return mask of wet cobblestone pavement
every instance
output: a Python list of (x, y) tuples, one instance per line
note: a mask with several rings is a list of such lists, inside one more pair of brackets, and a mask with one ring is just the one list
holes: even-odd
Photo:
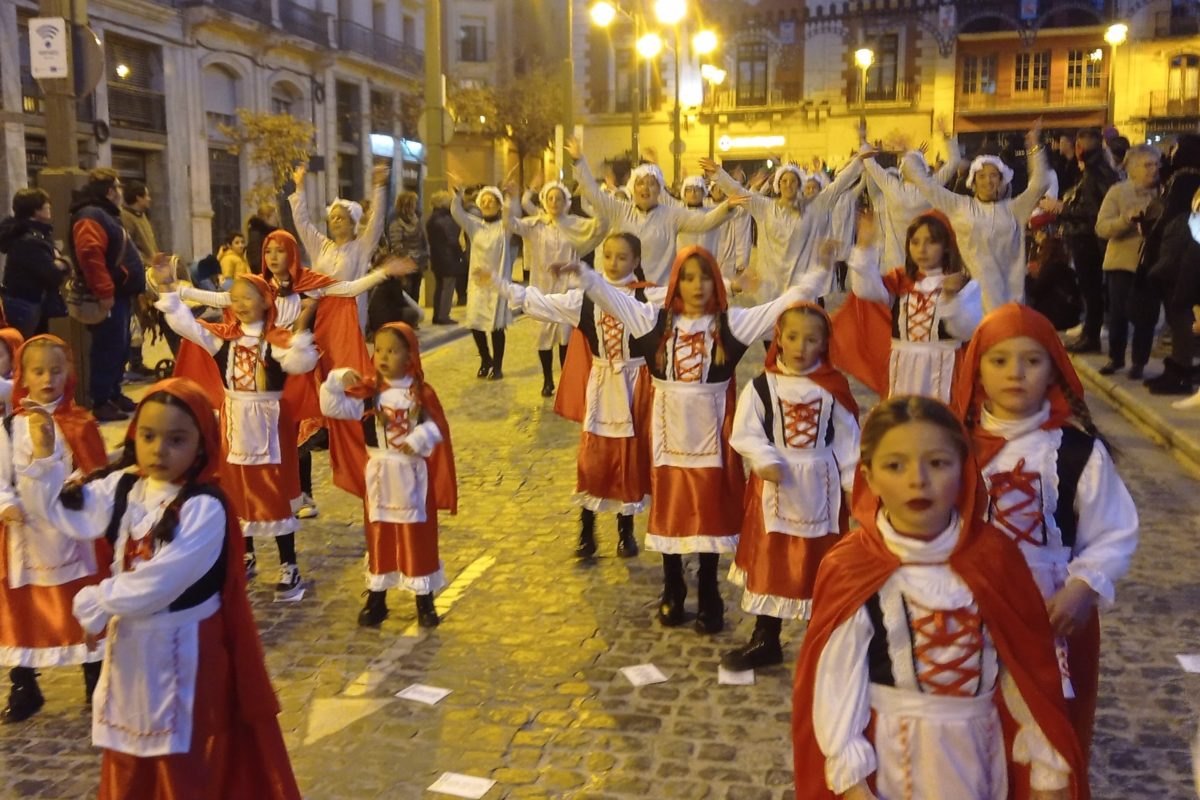
[[(301, 603), (273, 604), (274, 557), (270, 546), (259, 546), (261, 574), (253, 598), (271, 670), (284, 710), (281, 720), (301, 786), (310, 800), (435, 797), (424, 790), (445, 770), (495, 779), (487, 798), (680, 798), (688, 800), (781, 800), (793, 796), (789, 731), (791, 667), (804, 628), (789, 624), (784, 630), (788, 666), (760, 672), (753, 687), (717, 685), (719, 654), (747, 638), (754, 622), (737, 610), (732, 587), (724, 586), (729, 628), (716, 637), (702, 637), (687, 627), (665, 630), (653, 622), (660, 572), (657, 554), (618, 559), (614, 518), (599, 518), (600, 554), (589, 564), (571, 558), (578, 518), (570, 502), (578, 428), (556, 417), (541, 396), (532, 325), (521, 321), (510, 331), (505, 381), (477, 381), (471, 340), (456, 340), (424, 358), (428, 380), (439, 390), (452, 424), (460, 484), (460, 515), (442, 518), (442, 554), (450, 587), (437, 600), (444, 623), (432, 632), (416, 628), (412, 597), (389, 593), (391, 615), (379, 631), (356, 626), (363, 588), (361, 506), (332, 486), (323, 454), (317, 460), (319, 518), (305, 522), (299, 538), (300, 565), (309, 590)], [(1105, 615), (1102, 695), (1092, 762), (1094, 798), (1193, 798), (1189, 749), (1200, 698), (1200, 676), (1182, 673), (1174, 654), (1200, 651), (1200, 497), (1196, 483), (1162, 450), (1097, 401), (1098, 421), (1121, 451), (1119, 463), (1143, 512), (1142, 546), (1129, 577), (1118, 586), (1118, 605)], [(0, 728), (0, 797), (77, 798), (94, 795), (100, 756), (91, 748), (78, 668), (44, 671), (45, 709), (26, 724)], [(617, 670), (650, 661), (668, 675), (668, 682), (635, 689)], [(452, 691), (434, 707), (393, 697), (414, 682)], [(743, 369), (743, 380), (759, 368), (753, 349)]]

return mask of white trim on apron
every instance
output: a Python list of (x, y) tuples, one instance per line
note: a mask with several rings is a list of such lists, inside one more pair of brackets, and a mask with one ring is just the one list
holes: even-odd
[(722, 468), (721, 432), (724, 422), (728, 380), (715, 383), (666, 381), (655, 378), (653, 407), (651, 424), (654, 466), (669, 466), (685, 468)]

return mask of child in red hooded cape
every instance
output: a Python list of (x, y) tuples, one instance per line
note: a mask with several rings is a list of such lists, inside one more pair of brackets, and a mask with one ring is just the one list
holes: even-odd
[(663, 554), (664, 588), (657, 619), (665, 626), (677, 626), (684, 621), (685, 584), (682, 557), (693, 552), (699, 555), (699, 611), (695, 625), (697, 632), (716, 633), (723, 629), (724, 619), (718, 579), (719, 556), (736, 550), (740, 527), (745, 479), (740, 456), (728, 445), (736, 398), (735, 371), (747, 348), (769, 332), (778, 317), (790, 304), (812, 298), (814, 285), (828, 274), (814, 270), (813, 284), (793, 287), (777, 300), (750, 308), (730, 307), (716, 259), (705, 249), (691, 246), (679, 252), (673, 264), (667, 294), (662, 305), (643, 302), (611, 285), (593, 270), (576, 270), (587, 295), (602, 311), (616, 318), (630, 335), (630, 354), (645, 359), (654, 390), (651, 416), (651, 512), (647, 527), (646, 548)]
[[(986, 505), (965, 432), (948, 408), (926, 397), (906, 396), (881, 402), (863, 424), (859, 480), (852, 511), (860, 525), (827, 553), (818, 571), (812, 618), (802, 646), (795, 679), (792, 720), (797, 800), (922, 797), (932, 800), (1000, 800), (1029, 793), (1040, 800), (1086, 800), (1089, 794), (1084, 763), (1066, 712), (1048, 618), (1025, 563), (1011, 541), (981, 518)], [(1029, 775), (1014, 765), (1030, 764)]]
[(102, 467), (107, 459), (98, 425), (90, 413), (74, 404), (75, 378), (71, 353), (66, 343), (54, 336), (35, 336), (15, 351), (13, 403), (18, 412), (0, 428), (0, 665), (9, 667), (12, 686), (2, 717), (5, 722), (18, 722), (34, 714), (45, 702), (36, 680), (38, 668), (82, 664), (85, 682), (85, 695), (89, 701), (100, 671), (100, 653), (89, 652), (82, 629), (71, 614), (71, 600), (78, 591), (107, 577), (111, 550), (105, 542), (78, 542), (65, 536), (42, 520), (24, 516), (14, 486), (14, 475), (29, 467), (32, 457), (28, 415), (35, 409), (46, 409), (60, 433), (54, 457), (65, 473), (86, 472)]
[(880, 254), (875, 217), (872, 213), (859, 214), (856, 246), (848, 259), (850, 292), (846, 302), (833, 316), (831, 355), (834, 366), (851, 374), (882, 397), (915, 394), (949, 402), (962, 342), (969, 339), (982, 314), (979, 286), (964, 272), (955, 234), (945, 215), (935, 210), (916, 216), (906, 232), (906, 264), (880, 275)]
[(985, 316), (966, 352), (955, 393), (955, 409), (969, 430), (988, 496), (987, 519), (1016, 543), (1031, 569), (1040, 596), (1049, 608), (1069, 711), (1085, 756), (1090, 750), (1098, 690), (1100, 634), (1097, 606), (1111, 607), (1115, 600), (1115, 584), (1127, 571), (1138, 541), (1139, 520), (1136, 505), (1116, 470), (1089, 413), (1078, 376), (1050, 320), (1028, 306), (1008, 303)]
[[(356, 297), (375, 288), (391, 277), (407, 275), (417, 267), (411, 259), (389, 259), (379, 268), (353, 281), (340, 281), (302, 266), (299, 247), (294, 237), (286, 231), (276, 230), (264, 237), (262, 258), (265, 276), (274, 291), (278, 326), (289, 327), (299, 317), (305, 300), (320, 300), (312, 334), (320, 356), (318, 375), (289, 376), (284, 392), (284, 402), (289, 405), (291, 418), (298, 423), (300, 497), (298, 504), (298, 517), (305, 518), (318, 516), (312, 488), (311, 454), (316, 444), (314, 438), (325, 422), (320, 418), (317, 385), (335, 367), (349, 367), (360, 371), (369, 369), (370, 360), (359, 323)], [(201, 380), (219, 398), (222, 392), (221, 383), (212, 362), (192, 346), (186, 345), (179, 355), (181, 365), (175, 372)], [(340, 464), (340, 439), (347, 435), (345, 426), (336, 423), (330, 426), (330, 435), (337, 441), (331, 448), (334, 484), (353, 493), (354, 485), (346, 483)], [(227, 308), (231, 302), (229, 293), (203, 291), (182, 286), (179, 294), (183, 300), (200, 302), (208, 306)], [(405, 300), (423, 314), (418, 304), (404, 294)]]
[[(645, 359), (631, 353), (631, 338), (620, 321), (598, 307), (580, 288), (558, 293), (544, 293), (532, 286), (528, 288), (500, 280), (500, 291), (513, 308), (522, 308), (527, 315), (539, 321), (569, 325), (580, 334), (584, 347), (576, 356), (587, 366), (580, 383), (574, 370), (564, 366), (559, 389), (560, 399), (575, 393), (582, 428), (577, 463), (576, 491), (572, 499), (580, 508), (580, 534), (575, 556), (588, 559), (596, 553), (595, 514), (616, 511), (618, 536), (617, 555), (624, 557), (637, 556), (638, 548), (634, 532), (634, 515), (643, 512), (650, 489), (648, 430), (651, 390)], [(663, 290), (635, 278), (640, 269), (641, 243), (633, 234), (624, 232), (607, 235), (601, 247), (601, 272), (610, 285), (640, 301), (663, 294)]]
[[(103, 666), (93, 708), (92, 739), (103, 751), (99, 797), (103, 800), (131, 798), (298, 800), (299, 794), (276, 717), (280, 709), (264, 665), (263, 653), (248, 600), (242, 561), (243, 541), (236, 517), (216, 484), (223, 447), (221, 433), (201, 386), (187, 379), (171, 378), (149, 387), (129, 426), (122, 459), (78, 483), (62, 488), (68, 474), (59, 460), (39, 457), (20, 477), (30, 511), (81, 542), (109, 542), (116, 550), (112, 577), (80, 590), (73, 600), (73, 614), (92, 637), (107, 629)], [(56, 436), (48, 425), (34, 435), (43, 441), (34, 448), (48, 453)]]
[(742, 529), (729, 581), (743, 588), (741, 609), (758, 617), (750, 643), (726, 654), (721, 663), (728, 669), (740, 672), (783, 662), (780, 635), (783, 620), (808, 619), (817, 567), (825, 553), (840, 539), (848, 520), (842, 496), (852, 490), (859, 449), (858, 407), (845, 378), (828, 364), (829, 318), (819, 305), (803, 303), (790, 306), (777, 320), (764, 371), (744, 389), (738, 401), (730, 442), (751, 468)]
[(318, 356), (309, 331), (303, 329), (311, 320), (311, 308), (297, 319), (298, 333), (277, 326), (274, 292), (262, 277), (250, 274), (237, 277), (231, 290), (233, 314), (220, 324), (195, 320), (174, 289), (173, 275), (157, 273), (160, 298), (156, 304), (168, 325), (185, 339), (201, 347), (217, 367), (225, 391), (219, 408), (224, 443), (220, 482), (239, 518), (246, 538), (246, 573), (251, 578), (257, 569), (251, 536), (274, 537), (279, 550), (281, 567), (276, 592), (280, 599), (294, 599), (303, 592), (295, 551), (295, 533), (300, 526), (292, 510), (292, 499), (298, 496), (295, 427), (289, 405), (281, 402), (287, 375), (305, 375), (316, 367)]
[(15, 355), (24, 342), (24, 337), (16, 328), (6, 327), (0, 329), (0, 409), (7, 418), (12, 412), (13, 372), (15, 364)]
[(447, 585), (438, 550), (438, 510), (457, 511), (457, 487), (449, 425), (435, 391), (425, 380), (416, 333), (408, 324), (394, 321), (376, 330), (373, 370), (365, 376), (349, 368), (335, 369), (320, 387), (321, 410), (329, 419), (346, 420), (360, 426), (366, 446), (347, 454), (347, 464), (364, 487), (367, 552), (367, 601), (358, 618), (360, 626), (379, 626), (387, 616), (386, 591), (394, 587), (415, 593), (419, 625), (433, 627), (438, 624), (433, 595)]

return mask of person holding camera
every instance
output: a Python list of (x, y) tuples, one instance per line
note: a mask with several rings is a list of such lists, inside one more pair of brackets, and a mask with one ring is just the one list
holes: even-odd
[(1150, 357), (1159, 305), (1137, 291), (1135, 282), (1139, 256), (1143, 242), (1142, 224), (1149, 206), (1158, 197), (1160, 154), (1156, 147), (1144, 144), (1131, 148), (1126, 154), (1123, 167), (1128, 177), (1108, 189), (1099, 210), (1095, 230), (1097, 236), (1108, 241), (1103, 264), (1108, 304), (1108, 361), (1100, 369), (1101, 374), (1112, 375), (1124, 368), (1129, 327), (1133, 329), (1129, 376), (1139, 380)]

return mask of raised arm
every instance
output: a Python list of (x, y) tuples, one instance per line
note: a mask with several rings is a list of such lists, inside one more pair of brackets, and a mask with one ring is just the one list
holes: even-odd
[(364, 400), (346, 396), (346, 384), (354, 385), (360, 383), (361, 377), (351, 368), (338, 368), (331, 371), (320, 387), (319, 395), (321, 414), (329, 419), (360, 420), (364, 412)]
[(1045, 194), (1050, 184), (1048, 176), (1048, 165), (1043, 147), (1039, 144), (1032, 147), (1027, 147), (1027, 152), (1029, 179), (1027, 186), (1023, 192), (1011, 201), (1012, 212), (1020, 224), (1024, 225)]
[(621, 321), (632, 336), (639, 337), (646, 335), (654, 329), (658, 315), (657, 310), (647, 303), (643, 303), (613, 287), (593, 270), (583, 269), (579, 273), (580, 285), (591, 299), (604, 310)]
[(182, 337), (202, 347), (210, 354), (215, 354), (223, 344), (221, 340), (198, 322), (176, 292), (163, 292), (154, 305), (163, 315), (169, 327)]
[(863, 156), (856, 156), (835, 175), (831, 183), (819, 192), (806, 211), (807, 214), (818, 213), (830, 213), (837, 200), (854, 185), (862, 174), (864, 169), (863, 162), (867, 159)]
[(941, 168), (934, 173), (934, 178), (940, 185), (945, 186), (955, 175), (961, 160), (961, 151), (956, 137), (952, 136), (947, 136), (945, 140), (947, 152), (947, 157), (945, 162)]
[(472, 239), (477, 235), (482, 226), (482, 221), (472, 215), (467, 213), (463, 205), (461, 192), (457, 191), (453, 194), (450, 211), (453, 218), (462, 230)]
[(339, 281), (321, 290), (306, 293), (310, 296), (317, 297), (325, 296), (330, 297), (355, 297), (372, 289), (382, 284), (390, 277), (384, 269), (375, 269), (360, 278), (350, 281)]
[(582, 156), (578, 143), (571, 141), (569, 149), (570, 154), (576, 159), (575, 164), (581, 197), (591, 204), (596, 216), (606, 221), (610, 226), (614, 225), (624, 216), (626, 204), (618, 198), (601, 190), (590, 170), (586, 159)]
[(709, 231), (723, 223), (728, 219), (732, 210), (728, 199), (706, 211), (691, 210), (681, 205), (669, 207), (673, 217), (676, 221), (678, 231), (697, 233)]
[(728, 309), (729, 328), (732, 335), (742, 343), (749, 345), (762, 339), (771, 331), (779, 317), (789, 306), (799, 302), (815, 300), (814, 287), (817, 283), (824, 284), (829, 274), (824, 270), (812, 270), (806, 275), (803, 283), (790, 287), (779, 297), (769, 302), (748, 308), (732, 306)]
[(949, 215), (967, 212), (974, 201), (972, 197), (961, 195), (951, 191), (924, 173), (924, 169), (912, 166), (907, 158), (902, 163), (901, 168), (903, 173), (913, 184), (932, 207)]
[(369, 208), (367, 210), (358, 235), (355, 240), (359, 250), (367, 264), (377, 247), (383, 232), (387, 214), (385, 208), (388, 171), (387, 166), (376, 166), (373, 173), (374, 188)]
[(219, 292), (197, 289), (191, 286), (180, 285), (178, 293), (181, 300), (195, 302), (208, 306), (218, 308), (224, 308), (232, 305), (229, 292)]
[(577, 327), (579, 323), (584, 292), (580, 289), (572, 289), (562, 293), (544, 293), (534, 287), (524, 287), (502, 279), (498, 284), (499, 291), (510, 303), (514, 309), (521, 309), (532, 318), (543, 322), (562, 323)]
[(307, 203), (304, 187), (304, 181), (307, 171), (307, 166), (297, 167), (293, 174), (293, 178), (296, 188), (289, 198), (293, 219), (299, 238), (307, 251), (310, 259), (316, 259), (326, 245), (332, 243), (312, 222)]

